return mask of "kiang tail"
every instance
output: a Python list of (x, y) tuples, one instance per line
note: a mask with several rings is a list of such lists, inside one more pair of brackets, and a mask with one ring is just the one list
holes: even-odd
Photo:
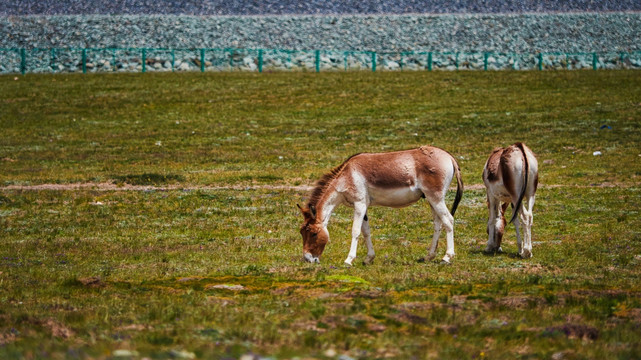
[(453, 205), (450, 212), (453, 217), (459, 204), (462, 198), (464, 187), (462, 180), (459, 166), (456, 160), (452, 157), (452, 162), (454, 169), (455, 174), (457, 181), (457, 190)]
[(523, 155), (524, 167), (524, 179), (521, 191), (518, 198), (517, 202), (515, 205), (510, 223), (512, 223), (516, 218), (521, 208), (522, 202), (525, 195), (527, 189), (529, 178), (529, 165), (526, 152), (523, 143), (519, 142), (515, 144), (519, 149)]

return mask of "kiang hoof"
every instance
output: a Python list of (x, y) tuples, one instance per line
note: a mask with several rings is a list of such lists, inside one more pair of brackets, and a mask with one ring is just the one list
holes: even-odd
[(419, 263), (423, 263), (432, 262), (436, 259), (436, 255), (430, 255), (423, 257), (416, 260)]
[(495, 255), (503, 253), (502, 249), (500, 247), (496, 249), (485, 249), (483, 252), (484, 254), (489, 255)]
[(417, 261), (417, 262), (422, 263), (424, 263), (432, 261), (436, 258), (436, 255), (434, 253), (433, 255), (429, 255), (425, 257), (419, 258)]
[(374, 262), (374, 257), (369, 257), (362, 261), (363, 266), (364, 265), (372, 265)]
[(531, 258), (532, 256), (532, 255), (531, 251), (527, 250), (524, 250), (520, 255), (521, 258), (526, 259)]

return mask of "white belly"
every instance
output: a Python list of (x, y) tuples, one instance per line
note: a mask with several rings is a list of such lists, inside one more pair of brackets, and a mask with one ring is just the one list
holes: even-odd
[(423, 194), (417, 187), (408, 187), (385, 189), (371, 187), (369, 189), (370, 204), (371, 206), (404, 207), (413, 204), (421, 198)]

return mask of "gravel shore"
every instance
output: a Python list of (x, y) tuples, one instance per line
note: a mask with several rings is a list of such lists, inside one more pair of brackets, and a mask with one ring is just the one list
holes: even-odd
[[(264, 67), (276, 70), (379, 69), (383, 70), (416, 69), (520, 69), (550, 68), (561, 69), (608, 68), (637, 68), (641, 66), (637, 52), (641, 51), (641, 12), (617, 12), (607, 13), (388, 15), (337, 15), (221, 16), (158, 15), (92, 15), (16, 16), (0, 17), (0, 55), (0, 73), (29, 72), (120, 71), (214, 71), (240, 70), (259, 71)], [(221, 49), (204, 52), (175, 49)], [(453, 54), (437, 55), (428, 59), (427, 52)], [(131, 49), (135, 50), (101, 51), (91, 49)], [(545, 59), (538, 54), (560, 54)], [(141, 52), (143, 48), (168, 50)], [(19, 51), (5, 49), (26, 49), (22, 58)], [(77, 50), (63, 49), (89, 49), (83, 55)], [(377, 52), (375, 54), (348, 52)], [(253, 49), (233, 51), (228, 49)]]

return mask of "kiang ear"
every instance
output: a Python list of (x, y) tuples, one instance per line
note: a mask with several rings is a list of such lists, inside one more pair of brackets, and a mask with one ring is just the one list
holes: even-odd
[(310, 219), (315, 220), (316, 218), (316, 210), (314, 206), (310, 206), (309, 209), (305, 209), (298, 204), (297, 205), (297, 206), (300, 210), (305, 218), (306, 219)]
[(311, 210), (301, 207), (298, 203), (297, 206), (300, 210), (307, 222), (310, 218), (313, 218), (313, 216), (310, 211)]

